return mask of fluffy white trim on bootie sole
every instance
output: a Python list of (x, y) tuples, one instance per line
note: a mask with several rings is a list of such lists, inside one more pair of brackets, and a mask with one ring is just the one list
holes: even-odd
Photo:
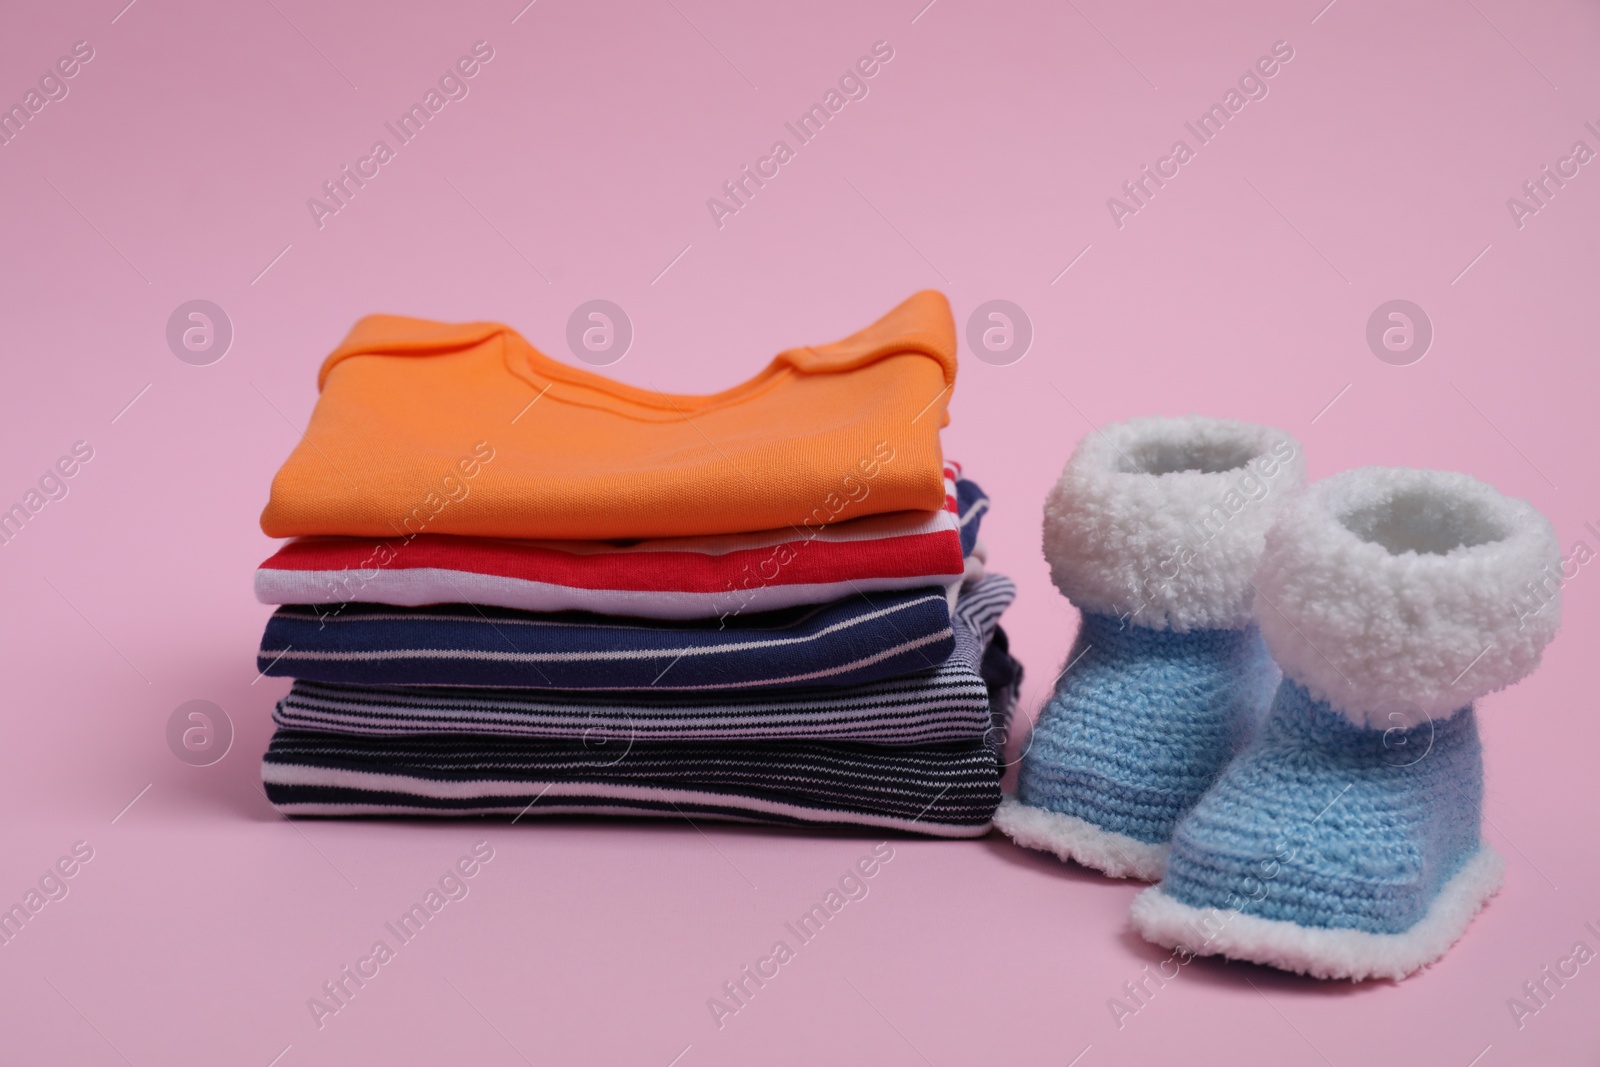
[(1530, 674), (1560, 623), (1560, 550), (1551, 523), (1526, 502), (1505, 496), (1467, 474), (1370, 467), (1344, 472), (1314, 484), (1283, 508), (1270, 532), (1255, 583), (1259, 595), (1255, 608), (1263, 638), (1285, 674), (1358, 725), (1388, 729), (1447, 715)]
[(1150, 882), (1160, 880), (1171, 845), (1143, 842), (1096, 826), (1080, 818), (1025, 804), (1008, 795), (1003, 799), (992, 824), (1021, 846), (1053, 853), (1064, 861), (1073, 861), (1115, 878), (1133, 878)]
[[(1138, 894), (1129, 914), (1134, 928), (1148, 941), (1194, 955), (1219, 955), (1326, 979), (1404, 978), (1441, 957), (1462, 935), (1473, 918), (1501, 886), (1505, 861), (1485, 843), (1474, 856), (1444, 887), (1421, 920), (1402, 933), (1378, 934), (1356, 930), (1305, 927), (1291, 922), (1266, 919), (1236, 911), (1188, 906), (1165, 894), (1158, 884)], [(1207, 923), (1220, 924), (1209, 936), (1204, 932)]]
[(1055, 585), (1082, 611), (1128, 617), (1136, 625), (1182, 632), (1208, 628), (1239, 629), (1253, 622), (1251, 579), (1263, 551), (1265, 534), (1284, 499), (1305, 480), (1302, 447), (1290, 436), (1272, 428), (1232, 420), (1187, 416), (1139, 418), (1090, 431), (1079, 443), (1044, 505), (1043, 546)]

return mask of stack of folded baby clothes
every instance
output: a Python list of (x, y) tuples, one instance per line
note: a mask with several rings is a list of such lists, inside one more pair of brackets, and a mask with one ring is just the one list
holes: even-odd
[(783, 352), (755, 379), (713, 396), (677, 396), (626, 386), (548, 359), (504, 325), (443, 324), (379, 316), (362, 320), (321, 368), (321, 395), (304, 439), (275, 478), (262, 528), (290, 541), (256, 572), (257, 598), (276, 605), (259, 650), (262, 673), (297, 679), (278, 707), (262, 771), (269, 799), (287, 814), (685, 814), (788, 824), (858, 824), (961, 837), (984, 833), (1000, 800), (998, 751), (1021, 679), (997, 620), (1015, 593), (1009, 579), (985, 572), (978, 529), (988, 498), (941, 454), (939, 436), (955, 374), (954, 328), (943, 296), (923, 292), (846, 341)]

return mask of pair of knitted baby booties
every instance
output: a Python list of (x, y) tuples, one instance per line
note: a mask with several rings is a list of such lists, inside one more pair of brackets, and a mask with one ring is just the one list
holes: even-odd
[(1138, 419), (1089, 434), (1074, 453), (1045, 507), (1044, 546), (1054, 582), (1083, 614), (1079, 635), (1021, 761), (1017, 788), (994, 820), (1015, 841), (1117, 876), (1160, 882), (1135, 898), (1130, 920), (1144, 938), (1188, 955), (1216, 954), (1326, 978), (1402, 978), (1444, 955), (1501, 882), (1504, 862), (1480, 837), (1483, 772), (1473, 701), (1529, 674), (1559, 625), (1559, 548), (1549, 521), (1532, 508), (1464, 474), (1374, 467), (1352, 470), (1305, 487), (1302, 447), (1279, 430), (1232, 421), (1190, 417)]

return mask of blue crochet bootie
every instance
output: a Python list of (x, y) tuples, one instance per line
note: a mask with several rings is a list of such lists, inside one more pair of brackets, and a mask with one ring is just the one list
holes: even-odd
[(1019, 771), (1017, 794), (1004, 802), (994, 822), (1020, 845), (1045, 850), (1117, 877), (1160, 878), (1173, 829), (1249, 737), (1265, 711), (1279, 677), (1252, 617), (1250, 580), (1264, 546), (1264, 535), (1281, 503), (1304, 479), (1298, 443), (1276, 430), (1232, 421), (1190, 417), (1141, 419), (1107, 427), (1080, 442), (1046, 505), (1044, 545), (1055, 583), (1083, 613), (1081, 628), (1053, 697), (1038, 717)]
[(1264, 728), (1176, 829), (1163, 882), (1135, 898), (1132, 923), (1149, 940), (1191, 955), (1218, 954), (1326, 978), (1404, 977), (1442, 956), (1500, 884), (1504, 863), (1480, 838), (1483, 772), (1473, 701), (1530, 673), (1559, 624), (1559, 548), (1549, 523), (1530, 506), (1460, 474), (1368, 468), (1326, 479), (1291, 504), (1271, 532), (1257, 581), (1263, 636), (1285, 675)]

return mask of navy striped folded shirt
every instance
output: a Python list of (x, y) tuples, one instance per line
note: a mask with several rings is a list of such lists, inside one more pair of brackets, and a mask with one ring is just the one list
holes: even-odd
[(661, 689), (706, 691), (765, 686), (844, 685), (907, 674), (944, 663), (955, 647), (947, 590), (934, 587), (904, 592), (863, 593), (827, 604), (710, 621), (638, 620), (578, 613), (539, 614), (475, 605), (442, 605), (406, 608), (367, 604), (347, 604), (339, 614), (319, 614), (315, 607), (284, 606), (269, 619), (257, 660), (262, 674), (353, 684), (529, 687), (547, 689)]
[(842, 741), (638, 742), (620, 746), (586, 739), (562, 740), (459, 734), (393, 737), (278, 729), (263, 759), (263, 780), (269, 801), (287, 816), (431, 815), (508, 814), (514, 817), (574, 814), (708, 818), (794, 826), (861, 826), (949, 837), (976, 837), (986, 832), (1000, 801), (1000, 742), (1006, 735), (1021, 667), (1005, 653), (998, 629), (983, 662), (984, 679), (995, 696), (989, 732), (969, 741), (901, 748)]
[[(689, 694), (650, 690), (616, 694), (592, 691), (410, 686), (363, 686), (298, 680), (274, 711), (275, 723), (285, 729), (397, 736), (463, 732), (588, 741), (597, 749), (609, 743), (617, 750), (638, 741), (779, 740), (851, 740), (902, 746), (978, 739), (991, 728), (990, 680), (1014, 690), (998, 618), (1015, 597), (1011, 579), (992, 573), (962, 591), (953, 614), (954, 652), (942, 666), (901, 677), (838, 687), (806, 687)], [(1011, 690), (1000, 703), (1009, 706), (1016, 696)]]

